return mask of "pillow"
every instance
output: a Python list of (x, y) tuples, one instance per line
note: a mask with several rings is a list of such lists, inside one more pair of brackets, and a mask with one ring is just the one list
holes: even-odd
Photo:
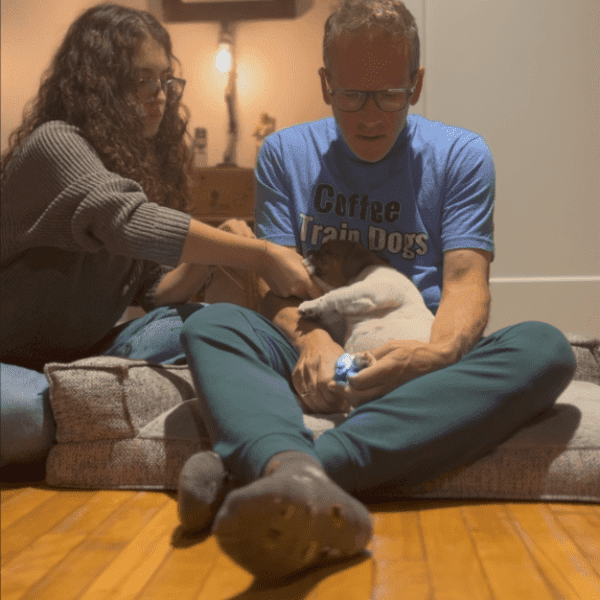
[(197, 402), (192, 400), (196, 394), (188, 365), (161, 365), (139, 360), (100, 356), (80, 360), (68, 364), (48, 363), (44, 370), (50, 385), (50, 399), (57, 427), (57, 444), (51, 449), (46, 465), (46, 479), (50, 485), (87, 488), (132, 489), (167, 489), (175, 487), (178, 474), (184, 463), (191, 454), (210, 447), (205, 428), (195, 408)]
[(566, 336), (570, 343), (574, 352), (577, 363), (577, 368), (573, 379), (584, 381), (592, 382), (600, 385), (600, 339), (596, 338), (591, 338), (577, 334), (567, 333)]
[[(57, 443), (50, 452), (47, 463), (47, 481), (50, 485), (66, 487), (122, 489), (176, 489), (179, 473), (189, 455), (210, 448), (188, 366), (165, 366), (137, 360), (102, 356), (85, 359), (68, 364), (50, 363), (44, 369), (50, 383), (50, 398), (57, 425)], [(372, 493), (371, 497), (490, 498), (540, 500), (575, 500), (600, 502), (600, 386), (589, 382), (573, 381), (559, 398), (555, 406), (483, 458), (467, 466), (444, 475), (418, 488), (407, 489), (398, 484), (382, 487)], [(305, 425), (317, 436), (344, 420), (345, 415), (304, 415)]]

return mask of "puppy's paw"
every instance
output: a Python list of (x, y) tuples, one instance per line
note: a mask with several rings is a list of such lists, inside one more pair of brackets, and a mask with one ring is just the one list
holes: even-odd
[(321, 316), (322, 310), (322, 304), (318, 299), (314, 299), (316, 300), (305, 301), (300, 304), (298, 308), (300, 315), (306, 318), (317, 318)]
[(345, 304), (343, 308), (344, 314), (350, 315), (354, 315), (367, 314), (372, 312), (378, 308), (375, 302), (371, 298), (365, 297), (367, 298), (360, 298), (352, 300)]

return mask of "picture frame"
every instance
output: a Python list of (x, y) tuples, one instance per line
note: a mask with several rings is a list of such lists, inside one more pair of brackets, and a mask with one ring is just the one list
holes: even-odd
[(214, 1), (196, 0), (192, 1), (178, 0), (162, 0), (163, 17), (165, 22), (231, 21), (246, 20), (292, 19), (300, 15), (304, 4), (310, 6), (313, 0), (234, 0)]

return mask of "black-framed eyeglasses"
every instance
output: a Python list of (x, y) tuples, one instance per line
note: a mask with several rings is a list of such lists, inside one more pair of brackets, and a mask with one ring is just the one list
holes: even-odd
[(145, 77), (137, 79), (137, 94), (140, 99), (144, 101), (150, 100), (156, 96), (161, 88), (169, 99), (177, 100), (181, 98), (185, 87), (186, 81), (180, 78), (170, 77), (164, 79), (150, 78)]
[(328, 92), (332, 97), (334, 105), (340, 110), (344, 112), (359, 112), (365, 107), (368, 101), (369, 97), (373, 97), (374, 100), (379, 109), (385, 112), (395, 112), (403, 110), (407, 105), (416, 88), (412, 88), (401, 88), (385, 89), (373, 91), (361, 90), (351, 90), (347, 89), (335, 90), (328, 88)]
[(394, 112), (403, 110), (407, 105), (415, 89), (399, 88), (393, 89), (386, 89), (374, 91), (356, 90), (328, 90), (336, 107), (343, 112), (357, 112), (362, 110), (368, 102), (369, 97), (373, 97), (374, 100), (379, 109), (385, 112)]

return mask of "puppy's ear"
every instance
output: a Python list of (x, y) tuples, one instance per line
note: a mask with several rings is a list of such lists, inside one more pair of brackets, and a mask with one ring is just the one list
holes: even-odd
[(381, 264), (382, 260), (373, 253), (365, 248), (361, 244), (356, 243), (343, 258), (342, 263), (342, 271), (344, 278), (348, 281), (354, 278), (365, 268), (372, 265)]

